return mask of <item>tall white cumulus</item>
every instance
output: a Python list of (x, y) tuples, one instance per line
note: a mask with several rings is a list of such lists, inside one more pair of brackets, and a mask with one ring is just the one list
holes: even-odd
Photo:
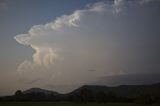
[[(43, 67), (45, 71), (51, 67), (49, 66), (53, 66), (56, 59), (58, 60), (59, 58), (58, 49), (62, 49), (57, 47), (51, 44), (47, 41), (49, 39), (53, 40), (52, 44), (53, 43), (54, 44), (54, 36), (56, 40), (59, 40), (60, 33), (66, 30), (68, 29), (66, 28), (71, 28), (75, 27), (76, 28), (78, 27), (78, 23), (83, 15), (90, 12), (96, 12), (94, 13), (102, 12), (105, 7), (105, 4), (101, 2), (93, 5), (88, 6), (88, 8), (83, 10), (77, 10), (70, 15), (64, 15), (51, 22), (47, 23), (44, 25), (36, 25), (32, 27), (31, 28), (28, 32), (27, 34), (23, 34), (17, 35), (14, 37), (15, 39), (18, 43), (32, 47), (35, 51), (35, 52), (32, 57), (33, 57), (33, 61), (30, 61), (26, 60), (20, 64), (18, 68), (18, 72), (25, 78), (26, 76), (27, 80), (34, 80), (34, 79), (39, 77), (39, 75), (33, 75), (34, 72), (37, 71), (37, 73), (40, 73), (36, 70), (40, 70), (43, 71), (38, 67)], [(26, 73), (30, 73), (32, 75), (27, 75)], [(47, 40), (43, 40), (43, 38), (46, 38)], [(64, 35), (63, 35), (62, 36), (66, 36)], [(40, 77), (42, 77), (41, 75)]]
[[(129, 4), (128, 0), (114, 0), (111, 4), (107, 4), (107, 1), (102, 2), (98, 2), (94, 4), (87, 5), (85, 9), (79, 10), (74, 11), (71, 15), (64, 15), (51, 22), (47, 23), (43, 25), (36, 25), (30, 28), (30, 30), (25, 34), (21, 34), (14, 37), (17, 42), (24, 45), (30, 46), (35, 52), (32, 57), (34, 59), (31, 61), (26, 60), (18, 66), (18, 72), (23, 76), (24, 80), (31, 81), (38, 79), (44, 79), (50, 77), (54, 78), (54, 74), (61, 75), (61, 71), (66, 69), (64, 67), (69, 70), (73, 68), (73, 70), (80, 69), (92, 70), (93, 67), (96, 70), (104, 70), (96, 67), (110, 67), (109, 62), (107, 66), (103, 64), (100, 64), (99, 59), (103, 60), (102, 63), (108, 62), (105, 59), (110, 57), (105, 57), (106, 55), (103, 47), (104, 54), (97, 55), (101, 50), (99, 46), (98, 50), (95, 44), (100, 42), (103, 46), (103, 39), (98, 39), (94, 36), (99, 34), (106, 35), (106, 30), (102, 28), (106, 27), (105, 19), (100, 16), (107, 16), (107, 14), (121, 13), (125, 9), (125, 5)], [(152, 0), (136, 0), (137, 2), (141, 1), (141, 4), (150, 2)], [(58, 65), (59, 61), (66, 61), (65, 64), (59, 64)], [(76, 72), (78, 77), (82, 77), (83, 74), (80, 76), (79, 72)], [(53, 71), (57, 69), (59, 72), (54, 73)], [(98, 23), (105, 26), (99, 27)], [(72, 66), (73, 63), (74, 67), (68, 68), (69, 65)], [(80, 39), (84, 37), (84, 36), (89, 39)], [(80, 60), (82, 56), (85, 60)], [(94, 39), (97, 39), (98, 42), (95, 42)], [(118, 73), (122, 73), (121, 69)], [(60, 79), (57, 83), (61, 83)], [(70, 59), (71, 62), (66, 62)], [(91, 65), (86, 67), (86, 64)], [(99, 23), (95, 21), (100, 21)], [(64, 66), (67, 64), (68, 66)], [(107, 12), (110, 11), (110, 13)], [(103, 73), (100, 74), (103, 75)], [(74, 76), (70, 75), (72, 77)], [(65, 82), (65, 77), (64, 80)]]

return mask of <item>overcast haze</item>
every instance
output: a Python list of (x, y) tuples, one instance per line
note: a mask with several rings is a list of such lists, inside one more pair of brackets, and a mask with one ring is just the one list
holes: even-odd
[(68, 92), (82, 85), (87, 84), (117, 85), (124, 84), (146, 84), (160, 82), (160, 12), (160, 0), (31, 0), (0, 0), (0, 95), (6, 95), (13, 94), (18, 89), (22, 89), (22, 90), (34, 87), (38, 87), (58, 91), (62, 93)]

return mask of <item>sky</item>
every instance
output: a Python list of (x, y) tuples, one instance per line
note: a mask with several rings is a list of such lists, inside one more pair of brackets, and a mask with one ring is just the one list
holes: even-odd
[(160, 81), (160, 12), (160, 0), (0, 0), (0, 95), (8, 95), (13, 94), (18, 89), (25, 90), (33, 87), (37, 87), (57, 91), (61, 93), (69, 92), (78, 87), (87, 84), (105, 85), (112, 86), (123, 84), (143, 84), (156, 83)]

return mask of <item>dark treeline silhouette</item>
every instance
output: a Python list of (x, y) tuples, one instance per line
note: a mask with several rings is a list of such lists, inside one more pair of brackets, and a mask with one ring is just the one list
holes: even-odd
[(92, 85), (86, 85), (79, 88), (67, 94), (60, 94), (56, 92), (45, 90), (37, 88), (33, 88), (29, 90), (25, 91), (17, 90), (14, 95), (10, 96), (6, 96), (0, 97), (0, 101), (3, 102), (10, 101), (19, 102), (23, 101), (24, 102), (34, 102), (40, 101), (44, 102), (45, 101), (55, 102), (62, 101), (66, 101), (79, 103), (94, 102), (100, 103), (115, 102), (132, 102), (142, 104), (151, 104), (156, 103), (160, 104), (160, 83), (156, 84), (150, 85), (123, 85), (115, 87), (100, 86)]

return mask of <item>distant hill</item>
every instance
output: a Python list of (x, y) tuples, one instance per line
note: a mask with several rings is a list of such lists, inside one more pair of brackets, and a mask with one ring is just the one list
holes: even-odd
[(47, 90), (39, 88), (31, 88), (22, 92), (25, 94), (34, 93), (42, 93), (46, 95), (52, 95), (50, 94), (57, 95), (60, 93), (52, 91), (51, 90)]
[(85, 85), (75, 90), (68, 94), (69, 95), (78, 95), (85, 89), (86, 89), (92, 92), (93, 95), (94, 93), (94, 95), (98, 93), (98, 92), (102, 92), (106, 93), (106, 94), (110, 92), (114, 92), (115, 94), (116, 95), (120, 97), (135, 97), (141, 95), (151, 95), (160, 96), (160, 83), (156, 83), (158, 84), (146, 85), (122, 85), (114, 87), (103, 86), (93, 85)]
[(110, 87), (98, 85), (85, 85), (67, 94), (70, 95), (76, 95), (80, 93), (82, 92), (80, 91), (83, 91), (85, 89), (92, 91), (92, 93), (96, 93), (101, 91), (104, 92), (108, 92), (110, 89)]
[(16, 91), (15, 95), (9, 96), (0, 97), (0, 101), (49, 101), (53, 102), (60, 101), (81, 102), (128, 102), (145, 103), (149, 104), (156, 103), (160, 103), (160, 83), (155, 83), (157, 84), (145, 85), (123, 85), (112, 87), (96, 85), (85, 85), (69, 93), (65, 94), (61, 94), (57, 92), (52, 91), (39, 88), (32, 88), (28, 90), (23, 91), (19, 90)]

